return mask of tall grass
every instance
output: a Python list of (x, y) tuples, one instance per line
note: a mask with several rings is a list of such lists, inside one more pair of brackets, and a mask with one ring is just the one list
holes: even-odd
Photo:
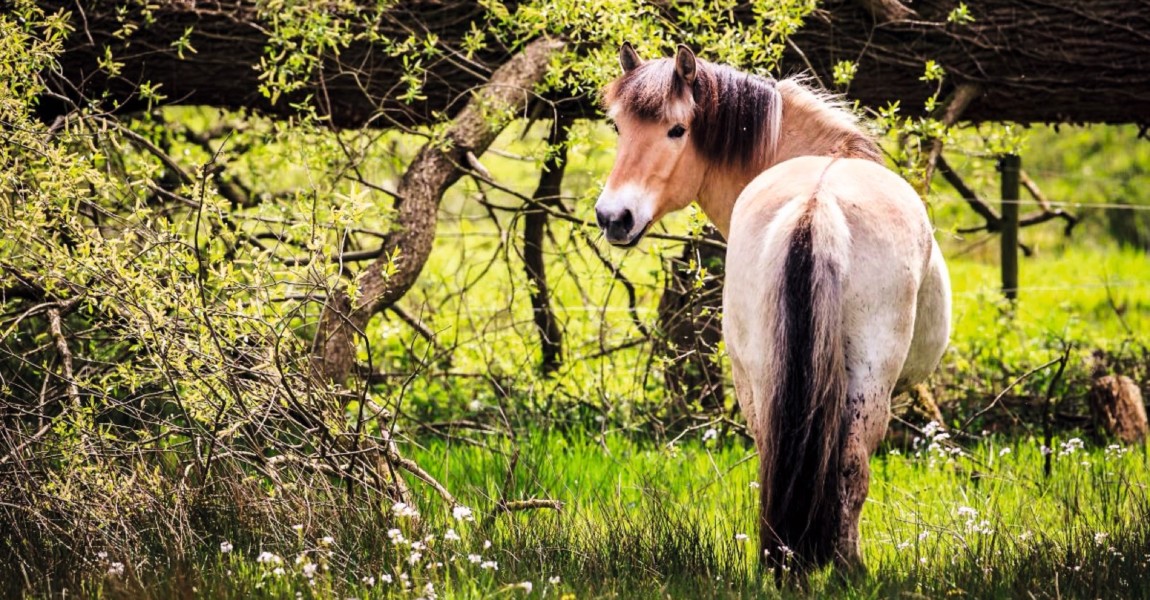
[[(986, 439), (967, 449), (953, 445), (946, 434), (933, 428), (907, 452), (886, 451), (872, 460), (871, 494), (863, 514), (863, 550), (869, 573), (846, 582), (829, 570), (816, 575), (805, 590), (779, 590), (756, 566), (754, 533), (755, 460), (749, 446), (733, 435), (703, 442), (700, 435), (672, 445), (656, 445), (621, 433), (574, 435), (535, 431), (516, 441), (520, 457), (513, 476), (506, 475), (514, 445), (507, 441), (485, 448), (438, 439), (410, 452), (459, 494), (460, 501), (474, 509), (476, 521), (457, 520), (439, 498), (430, 496), (419, 508), (420, 521), (397, 517), (388, 527), (367, 520), (356, 525), (311, 522), (298, 530), (296, 543), (270, 549), (253, 540), (225, 554), (214, 544), (198, 551), (196, 560), (175, 570), (151, 571), (145, 563), (123, 575), (111, 574), (84, 581), (84, 595), (116, 597), (166, 597), (191, 590), (214, 597), (408, 597), (474, 598), (503, 597), (730, 598), (783, 596), (867, 598), (899, 596), (965, 598), (1150, 597), (1150, 479), (1146, 447), (1090, 446), (1076, 438), (1058, 439), (1051, 453), (1052, 475), (1043, 477), (1045, 452), (1038, 441)], [(530, 511), (485, 518), (505, 492), (510, 500), (546, 495), (565, 502), (562, 512)], [(260, 552), (272, 552), (283, 561), (258, 562)]]

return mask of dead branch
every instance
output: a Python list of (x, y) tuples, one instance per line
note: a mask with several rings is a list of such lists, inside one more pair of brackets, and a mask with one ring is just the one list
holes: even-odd
[(880, 24), (904, 20), (917, 16), (914, 11), (903, 4), (898, 0), (857, 0), (858, 4), (862, 6), (874, 19), (876, 23)]
[(496, 512), (501, 512), (506, 513), (545, 508), (558, 511), (563, 509), (563, 504), (561, 501), (546, 499), (527, 499), (500, 503), (496, 508)]
[[(940, 122), (948, 129), (956, 124), (973, 101), (982, 94), (980, 85), (966, 83), (959, 86), (950, 98), (946, 101), (945, 106)], [(923, 183), (923, 190), (929, 190), (931, 181), (943, 148), (943, 139), (936, 138), (931, 141), (931, 148), (926, 162)]]
[(1069, 236), (1073, 229), (1079, 221), (1077, 217), (1061, 209), (1054, 209), (1037, 184), (1024, 170), (1020, 170), (1020, 178), (1021, 182), (1031, 196), (1039, 204), (1041, 211), (1037, 214), (1020, 218), (1020, 226), (1027, 226), (1058, 218), (1063, 219), (1066, 223), (1063, 234)]
[(67, 341), (62, 330), (60, 311), (54, 307), (47, 310), (48, 319), (50, 331), (55, 341), (56, 348), (60, 357), (61, 367), (61, 378), (65, 382), (68, 397), (72, 407), (78, 409), (80, 404), (79, 390), (74, 378), (73, 363), (72, 355), (68, 347)]
[(973, 191), (951, 167), (940, 153), (936, 158), (936, 164), (938, 171), (944, 178), (970, 206), (970, 207), (986, 221), (986, 225), (977, 229), (969, 230), (958, 230), (964, 233), (978, 231), (984, 229), (990, 232), (1000, 231), (1001, 223), (1001, 218), (994, 209), (987, 204)]

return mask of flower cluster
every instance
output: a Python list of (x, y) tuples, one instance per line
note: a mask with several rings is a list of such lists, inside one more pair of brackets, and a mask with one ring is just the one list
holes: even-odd
[(922, 458), (924, 449), (929, 460), (929, 466), (933, 467), (940, 461), (945, 464), (952, 462), (955, 458), (963, 455), (962, 449), (946, 441), (950, 439), (950, 434), (943, 430), (942, 425), (936, 421), (932, 421), (923, 427), (921, 437), (916, 436), (913, 440), (912, 445), (916, 449), (915, 458)]

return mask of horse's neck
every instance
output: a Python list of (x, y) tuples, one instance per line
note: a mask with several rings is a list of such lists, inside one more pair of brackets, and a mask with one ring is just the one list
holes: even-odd
[(839, 108), (830, 105), (795, 80), (782, 80), (777, 85), (783, 102), (781, 128), (778, 145), (763, 163), (741, 168), (724, 165), (713, 165), (708, 171), (699, 200), (700, 206), (723, 235), (727, 235), (735, 202), (743, 189), (758, 175), (775, 164), (800, 156), (829, 156), (863, 158), (882, 162), (874, 144), (858, 126), (853, 116)]
[(794, 80), (784, 80), (778, 83), (778, 89), (783, 99), (782, 121), (779, 142), (772, 165), (800, 156), (827, 156), (861, 158), (882, 162), (875, 143), (859, 126), (856, 118), (846, 110), (829, 103), (814, 92)]

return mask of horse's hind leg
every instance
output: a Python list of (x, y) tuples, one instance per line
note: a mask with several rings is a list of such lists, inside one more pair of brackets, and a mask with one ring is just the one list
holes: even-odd
[(904, 297), (911, 300), (884, 304), (879, 296), (871, 296), (849, 306), (844, 320), (854, 326), (846, 333), (847, 347), (848, 385), (844, 424), (846, 428), (840, 459), (839, 491), (841, 504), (838, 541), (836, 551), (836, 567), (847, 574), (861, 570), (863, 566), (859, 546), (859, 520), (869, 489), (869, 459), (885, 435), (890, 416), (891, 394), (902, 370), (912, 340), (915, 314), (914, 288), (909, 286)]
[(862, 571), (863, 565), (859, 544), (859, 526), (862, 510), (869, 491), (869, 458), (885, 434), (890, 414), (890, 386), (884, 388), (872, 385), (859, 389), (852, 389), (848, 396), (846, 420), (847, 430), (840, 460), (839, 492), (841, 504), (839, 531), (835, 560), (836, 566), (845, 576)]

